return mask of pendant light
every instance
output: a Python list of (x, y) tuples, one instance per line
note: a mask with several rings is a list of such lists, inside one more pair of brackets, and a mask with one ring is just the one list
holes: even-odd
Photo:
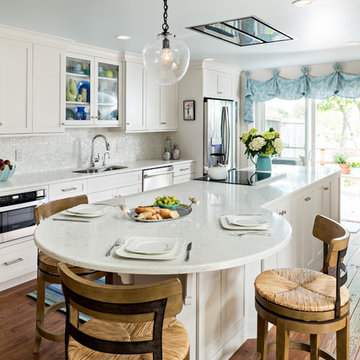
[(167, 12), (168, 9), (167, 0), (163, 0), (164, 5), (163, 9), (164, 9), (162, 29), (163, 30), (156, 38), (156, 39), (146, 45), (143, 50), (143, 63), (148, 74), (153, 80), (161, 85), (171, 85), (182, 79), (186, 72), (189, 65), (190, 56), (190, 52), (185, 42), (175, 37), (175, 35), (169, 32), (169, 26), (167, 22), (168, 13)]

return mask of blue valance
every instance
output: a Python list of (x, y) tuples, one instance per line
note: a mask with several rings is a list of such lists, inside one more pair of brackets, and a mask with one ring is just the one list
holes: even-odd
[(327, 75), (319, 77), (312, 77), (307, 74), (307, 68), (302, 68), (303, 75), (295, 79), (284, 79), (278, 75), (278, 70), (273, 70), (273, 75), (270, 79), (263, 81), (257, 81), (250, 79), (250, 73), (246, 71), (247, 79), (245, 93), (244, 122), (250, 123), (254, 121), (253, 108), (253, 102), (258, 101), (262, 102), (271, 100), (277, 98), (288, 100), (296, 100), (301, 98), (322, 99), (332, 97), (336, 95), (349, 98), (356, 98), (360, 97), (360, 75), (352, 75), (340, 72), (338, 64), (334, 64), (335, 71)]

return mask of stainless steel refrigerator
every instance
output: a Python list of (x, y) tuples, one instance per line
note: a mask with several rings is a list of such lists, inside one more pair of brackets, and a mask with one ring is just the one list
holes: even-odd
[(224, 100), (205, 98), (204, 101), (204, 165), (211, 166), (219, 162), (226, 165), (228, 169), (236, 168), (236, 149), (237, 127), (238, 122), (237, 115), (237, 102)]

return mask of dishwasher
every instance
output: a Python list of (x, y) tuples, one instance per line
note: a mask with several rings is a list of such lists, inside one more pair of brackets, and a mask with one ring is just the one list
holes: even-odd
[(143, 170), (143, 181), (142, 185), (143, 191), (146, 191), (160, 188), (172, 185), (174, 180), (174, 166), (165, 166), (161, 167)]

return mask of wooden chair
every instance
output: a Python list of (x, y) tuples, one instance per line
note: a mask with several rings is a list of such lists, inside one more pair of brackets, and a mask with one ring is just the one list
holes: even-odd
[[(338, 360), (349, 360), (349, 291), (344, 285), (347, 279), (346, 269), (343, 259), (346, 253), (349, 240), (349, 233), (340, 224), (319, 214), (315, 219), (313, 230), (313, 235), (324, 243), (323, 273), (307, 269), (296, 269), (290, 268), (265, 271), (255, 279), (255, 306), (258, 313), (257, 346), (257, 353), (258, 359), (266, 359), (268, 351), (276, 349), (276, 360), (289, 360), (289, 348), (308, 351), (312, 360), (322, 358), (335, 360), (331, 354), (319, 348), (319, 335), (325, 333), (336, 332), (336, 351)], [(289, 335), (290, 331), (310, 334), (310, 344), (301, 342), (289, 341)], [(276, 325), (276, 343), (267, 345), (268, 322)], [(328, 276), (328, 269), (336, 267), (336, 277)]]
[[(60, 342), (64, 342), (64, 334), (58, 334), (47, 330), (44, 325), (45, 316), (49, 313), (57, 310), (65, 306), (65, 302), (57, 303), (45, 309), (45, 289), (46, 283), (50, 283), (61, 284), (60, 277), (57, 266), (59, 262), (39, 251), (38, 256), (37, 283), (36, 319), (36, 329), (34, 345), (34, 353), (38, 353), (40, 349), (41, 341), (43, 337), (49, 340)], [(86, 195), (81, 195), (75, 197), (58, 200), (38, 206), (35, 210), (35, 215), (38, 226), (43, 219), (62, 211), (80, 204), (88, 204), (88, 199)], [(106, 275), (106, 282), (112, 282), (112, 275), (101, 271), (91, 270), (71, 265), (68, 265), (73, 272), (90, 280), (96, 280)]]
[[(63, 262), (58, 265), (61, 278), (63, 291), (66, 303), (66, 328), (65, 332), (66, 360), (94, 359), (99, 360), (189, 360), (189, 341), (188, 334), (183, 324), (174, 317), (182, 308), (182, 287), (179, 279), (173, 279), (146, 285), (110, 285), (94, 283), (81, 278), (72, 272)], [(78, 315), (79, 311), (93, 318), (79, 327)]]

